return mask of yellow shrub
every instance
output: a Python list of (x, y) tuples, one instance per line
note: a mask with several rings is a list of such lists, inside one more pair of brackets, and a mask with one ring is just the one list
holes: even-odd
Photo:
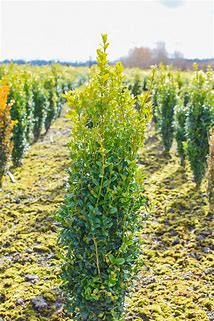
[(0, 188), (2, 185), (2, 178), (6, 171), (8, 162), (9, 161), (12, 149), (12, 140), (11, 142), (12, 133), (14, 122), (11, 120), (10, 111), (12, 104), (8, 104), (7, 101), (8, 96), (9, 92), (9, 89), (7, 85), (3, 84), (0, 88)]

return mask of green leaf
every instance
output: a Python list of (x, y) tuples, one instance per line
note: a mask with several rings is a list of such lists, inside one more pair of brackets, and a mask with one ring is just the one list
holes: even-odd
[(117, 258), (115, 261), (116, 264), (119, 265), (123, 265), (125, 263), (125, 259), (123, 258)]
[(108, 256), (111, 263), (114, 264), (115, 262), (115, 257), (111, 254)]
[(111, 215), (112, 214), (117, 213), (117, 211), (118, 211), (116, 207), (111, 207), (110, 210)]

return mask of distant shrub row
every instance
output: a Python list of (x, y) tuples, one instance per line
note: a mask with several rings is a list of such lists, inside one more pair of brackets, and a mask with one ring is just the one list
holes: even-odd
[[(153, 119), (155, 123), (157, 131), (162, 139), (165, 154), (168, 155), (172, 145), (174, 137), (176, 140), (178, 153), (180, 157), (182, 166), (185, 166), (185, 160), (189, 160), (195, 183), (199, 187), (207, 171), (208, 158), (209, 152), (209, 143), (210, 131), (214, 129), (214, 75), (212, 69), (208, 67), (207, 72), (199, 71), (195, 63), (193, 73), (185, 73), (174, 71), (170, 66), (160, 66), (156, 72), (155, 81), (153, 88)], [(134, 95), (138, 94), (142, 91), (147, 89), (146, 82), (148, 78), (148, 74), (139, 70), (135, 69), (135, 71), (127, 71), (128, 79), (126, 82)]]
[(185, 159), (188, 159), (193, 173), (194, 180), (199, 187), (206, 172), (207, 166), (207, 160), (209, 152), (209, 131), (214, 127), (214, 102), (213, 79), (213, 72), (209, 67), (206, 73), (198, 70), (197, 65), (194, 65), (195, 71), (188, 80), (180, 77), (168, 67), (167, 68), (161, 67), (157, 76), (156, 83), (154, 89), (157, 100), (155, 111), (154, 109), (157, 128), (161, 136), (165, 151), (169, 152), (173, 141), (173, 137), (175, 137), (177, 144), (178, 153), (181, 159), (181, 164), (184, 165)]
[[(30, 144), (37, 141), (43, 131), (47, 132), (51, 124), (60, 114), (64, 101), (62, 94), (70, 89), (74, 89), (85, 81), (87, 77), (86, 70), (79, 68), (65, 67), (57, 65), (40, 67), (33, 67), (28, 65), (22, 66), (18, 66), (14, 64), (0, 66), (0, 84), (2, 84), (2, 94), (3, 100), (1, 110), (5, 117), (6, 110), (10, 110), (10, 116), (14, 123), (13, 123), (11, 152), (12, 160), (14, 166), (19, 166), (23, 156)], [(9, 139), (10, 132), (6, 131), (7, 125), (7, 121), (1, 116), (1, 139), (0, 143), (3, 149), (3, 140)], [(5, 165), (1, 164), (1, 171), (5, 172), (6, 164), (10, 156), (4, 156)], [(11, 102), (12, 106), (6, 103)], [(4, 143), (5, 150), (7, 148)], [(7, 92), (6, 97), (4, 92)], [(3, 163), (3, 155), (2, 160)]]

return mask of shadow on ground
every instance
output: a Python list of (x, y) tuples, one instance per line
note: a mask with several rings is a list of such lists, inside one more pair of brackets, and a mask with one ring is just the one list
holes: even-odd
[[(173, 150), (170, 158), (164, 158), (160, 141), (150, 128), (144, 150), (142, 150), (140, 165), (144, 167), (145, 181), (145, 190), (150, 202), (150, 215), (145, 224), (142, 236), (144, 241), (142, 258), (144, 264), (136, 282), (129, 294), (126, 301), (127, 307), (126, 320), (139, 321), (184, 321), (188, 320), (199, 321), (214, 321), (212, 292), (214, 291), (213, 280), (214, 265), (213, 256), (212, 227), (213, 217), (207, 213), (205, 182), (199, 192), (195, 190), (190, 171), (185, 172)], [(9, 321), (67, 321), (72, 319), (62, 311), (63, 296), (59, 289), (60, 260), (58, 254), (60, 250), (57, 240), (57, 226), (54, 218), (64, 197), (66, 180), (66, 172), (69, 162), (69, 152), (66, 146), (70, 129), (68, 120), (63, 117), (57, 120), (47, 135), (32, 146), (21, 167), (12, 171), (16, 179), (15, 185), (11, 183), (7, 177), (4, 183), (4, 191), (0, 195), (0, 320)]]

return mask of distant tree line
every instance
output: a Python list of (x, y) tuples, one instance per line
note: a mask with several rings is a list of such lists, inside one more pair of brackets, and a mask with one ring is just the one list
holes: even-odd
[(188, 70), (193, 68), (193, 63), (197, 63), (200, 69), (206, 69), (208, 65), (214, 66), (214, 58), (210, 59), (186, 59), (181, 52), (177, 51), (170, 55), (167, 51), (166, 47), (164, 42), (158, 42), (155, 48), (152, 49), (148, 47), (136, 47), (130, 50), (127, 57), (122, 58), (123, 64), (127, 67), (137, 67), (145, 69), (149, 69), (151, 65), (159, 64), (161, 63), (165, 65), (173, 65), (174, 69)]
[(21, 65), (27, 64), (34, 65), (39, 65), (37, 66), (46, 65), (59, 64), (69, 66), (79, 67), (86, 66), (90, 67), (92, 65), (96, 64), (96, 61), (94, 60), (89, 60), (82, 62), (77, 61), (75, 62), (70, 62), (55, 60), (37, 60), (39, 59), (33, 60), (29, 60), (29, 61), (22, 59), (6, 59), (2, 61), (0, 61), (0, 63), (5, 64), (13, 63)]
[[(186, 59), (180, 51), (176, 51), (172, 54), (169, 54), (166, 49), (166, 46), (164, 42), (158, 42), (155, 48), (152, 49), (148, 47), (135, 47), (130, 50), (127, 56), (120, 59), (125, 67), (137, 67), (147, 69), (156, 64), (172, 65), (175, 69), (186, 70), (193, 70), (192, 64), (197, 62), (199, 69), (205, 70), (209, 64), (214, 68), (214, 58), (208, 59)], [(33, 60), (27, 61), (23, 59), (19, 59), (11, 60), (7, 59), (0, 62), (0, 63), (7, 64), (12, 62), (16, 64), (24, 64), (37, 65), (39, 66), (44, 65), (59, 64), (69, 66), (80, 67), (85, 66), (90, 67), (96, 64), (96, 61), (91, 59), (82, 62), (80, 61), (70, 62), (72, 61), (46, 60)], [(114, 61), (109, 64), (115, 64), (118, 60)]]

